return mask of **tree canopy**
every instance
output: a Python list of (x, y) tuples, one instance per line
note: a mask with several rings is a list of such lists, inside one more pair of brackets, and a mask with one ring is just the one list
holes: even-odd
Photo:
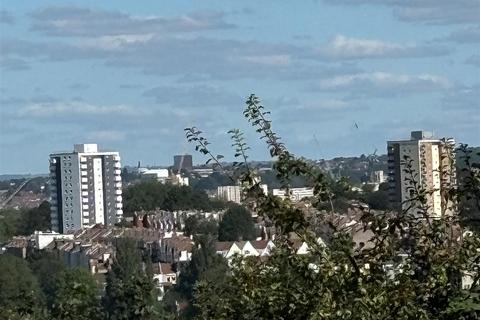
[(177, 284), (174, 289), (168, 292), (165, 299), (171, 310), (175, 310), (177, 305), (183, 302), (187, 302), (187, 307), (180, 312), (182, 317), (190, 318), (199, 315), (199, 310), (194, 307), (194, 290), (195, 286), (201, 283), (205, 283), (212, 288), (222, 288), (226, 281), (228, 269), (226, 260), (215, 252), (215, 243), (216, 239), (210, 235), (200, 235), (195, 238), (195, 245), (193, 249), (191, 259), (181, 270), (180, 276)]
[(247, 209), (242, 206), (238, 205), (231, 205), (231, 207), (226, 211), (221, 220), (219, 224), (218, 237), (220, 241), (228, 241), (251, 240), (255, 240), (256, 233), (254, 225), (251, 214)]
[(9, 254), (0, 255), (0, 310), (6, 314), (16, 314), (19, 316), (26, 316), (39, 314), (44, 306), (44, 297), (37, 280), (25, 260)]
[(46, 231), (51, 229), (50, 206), (49, 202), (43, 201), (37, 208), (27, 209), (0, 209), (0, 242), (6, 241), (15, 235), (30, 235), (35, 231)]
[(100, 320), (104, 318), (100, 303), (100, 293), (96, 282), (87, 269), (79, 268), (73, 269), (65, 269), (56, 277), (54, 285), (54, 296), (52, 300), (51, 314), (52, 319), (65, 320)]
[(126, 189), (124, 193), (124, 199), (125, 213), (131, 215), (134, 211), (147, 210), (153, 210), (157, 208), (170, 211), (191, 209), (208, 210), (220, 209), (222, 205), (215, 201), (211, 201), (204, 191), (192, 188), (188, 186), (180, 186), (151, 181), (148, 182), (142, 182), (131, 186)]
[(103, 305), (109, 319), (122, 320), (143, 320), (156, 319), (156, 295), (151, 270), (145, 267), (149, 265), (150, 261), (144, 262), (140, 251), (136, 242), (132, 239), (117, 238), (115, 259), (111, 269), (108, 273), (107, 278), (106, 292), (103, 301)]

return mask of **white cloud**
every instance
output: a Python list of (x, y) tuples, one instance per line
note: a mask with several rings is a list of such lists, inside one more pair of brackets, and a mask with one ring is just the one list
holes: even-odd
[(17, 111), (19, 116), (34, 117), (48, 117), (63, 116), (67, 115), (72, 116), (98, 116), (102, 115), (123, 116), (134, 116), (144, 114), (145, 110), (140, 110), (127, 105), (120, 105), (106, 106), (90, 104), (78, 101), (74, 101), (70, 102), (61, 102), (39, 103), (31, 104)]
[(291, 56), (286, 54), (273, 54), (271, 55), (256, 55), (248, 56), (240, 58), (240, 60), (250, 63), (258, 65), (269, 66), (278, 66), (280, 67), (285, 66), (289, 66), (291, 63)]
[(480, 106), (480, 82), (471, 86), (460, 86), (455, 88), (446, 94), (442, 101), (442, 105), (444, 109), (453, 110), (464, 110), (471, 111), (474, 115), (480, 116), (479, 112)]
[(220, 12), (198, 12), (170, 18), (155, 16), (135, 16), (116, 11), (111, 11), (70, 6), (64, 6), (60, 7), (49, 7), (39, 10), (34, 11), (31, 15), (34, 21), (33, 29), (52, 36), (81, 37), (94, 37), (111, 36), (155, 34), (190, 32), (205, 30), (232, 28), (233, 26), (223, 20), (224, 14)]
[(473, 55), (469, 57), (465, 60), (465, 63), (472, 65), (476, 67), (480, 68), (480, 55), (476, 54), (478, 55)]
[(111, 130), (101, 130), (97, 131), (92, 131), (88, 133), (87, 134), (85, 138), (88, 140), (95, 141), (106, 142), (121, 141), (125, 139), (126, 135), (127, 134), (123, 131)]
[(308, 111), (314, 112), (320, 110), (328, 110), (332, 111), (337, 110), (343, 110), (349, 107), (350, 106), (349, 102), (343, 100), (337, 99), (323, 99), (323, 100), (307, 102), (298, 106), (298, 109)]
[(434, 24), (450, 24), (477, 23), (480, 19), (480, 2), (477, 0), (323, 0), (328, 3), (338, 5), (363, 5), (367, 4), (374, 5), (380, 5), (392, 8), (395, 16), (399, 19), (404, 21)]
[(154, 33), (146, 33), (148, 34), (136, 35), (128, 35), (130, 34), (118, 35), (104, 36), (93, 38), (82, 38), (75, 43), (76, 46), (82, 49), (99, 49), (107, 51), (115, 51), (120, 50), (127, 46), (136, 45), (140, 45), (149, 41), (154, 37)]
[(444, 90), (452, 87), (452, 83), (446, 78), (439, 76), (427, 74), (414, 75), (400, 74), (395, 74), (383, 72), (375, 72), (371, 73), (362, 73), (337, 76), (320, 80), (318, 87), (320, 90), (331, 91), (344, 91), (353, 96), (387, 96), (412, 93), (418, 93)]
[(372, 39), (358, 38), (354, 38), (339, 34), (337, 35), (326, 44), (314, 50), (315, 54), (321, 57), (338, 60), (345, 59), (383, 58), (410, 57), (420, 57), (442, 55), (449, 53), (451, 51), (443, 47), (433, 46), (421, 46), (414, 44), (401, 44)]
[(11, 12), (10, 12), (6, 10), (2, 9), (1, 11), (0, 9), (0, 24), (10, 24), (10, 25), (14, 24), (15, 19), (14, 18)]
[(451, 33), (446, 39), (452, 41), (459, 43), (479, 43), (480, 41), (480, 25), (476, 25), (478, 26), (472, 26), (457, 30)]

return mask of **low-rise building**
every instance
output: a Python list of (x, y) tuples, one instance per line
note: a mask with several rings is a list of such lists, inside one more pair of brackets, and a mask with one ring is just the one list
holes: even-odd
[(289, 189), (289, 193), (288, 196), (285, 189), (274, 189), (272, 190), (272, 194), (279, 197), (283, 199), (287, 198), (287, 196), (289, 197), (291, 201), (296, 202), (300, 201), (305, 198), (309, 198), (314, 196), (314, 193), (313, 188), (304, 187), (306, 188), (293, 188)]
[(172, 264), (166, 263), (162, 263), (158, 262), (158, 263), (153, 264), (152, 268), (153, 278), (155, 286), (158, 291), (158, 295), (157, 298), (160, 302), (163, 298), (167, 289), (177, 283), (178, 272), (173, 270)]

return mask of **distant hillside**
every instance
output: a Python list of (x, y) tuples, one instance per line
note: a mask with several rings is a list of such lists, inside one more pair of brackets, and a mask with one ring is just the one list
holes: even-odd
[[(473, 147), (468, 149), (471, 151), (470, 156), (470, 163), (476, 167), (480, 167), (480, 147)], [(457, 152), (456, 157), (457, 167), (461, 169), (465, 166), (465, 163), (463, 158), (464, 154), (460, 152)]]
[(3, 174), (1, 175), (0, 176), (0, 181), (16, 180), (29, 179), (37, 177), (47, 177), (50, 175), (46, 174)]

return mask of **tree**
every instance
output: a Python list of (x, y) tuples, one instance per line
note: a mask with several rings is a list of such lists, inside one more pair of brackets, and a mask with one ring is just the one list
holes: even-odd
[(55, 286), (58, 281), (57, 278), (66, 270), (67, 266), (53, 253), (46, 251), (33, 251), (28, 255), (27, 259), (30, 268), (33, 272), (45, 297), (47, 306), (49, 309), (53, 305), (55, 298)]
[(133, 212), (141, 210), (153, 210), (157, 208), (170, 211), (177, 210), (195, 209), (200, 210), (210, 210), (218, 207), (218, 203), (213, 203), (204, 191), (192, 188), (188, 186), (180, 186), (168, 184), (164, 184), (154, 181), (149, 181), (136, 184), (126, 189), (124, 196), (125, 209), (127, 214), (133, 214)]
[(26, 261), (13, 255), (5, 254), (0, 255), (0, 307), (1, 313), (16, 315), (23, 317), (33, 317), (41, 313), (44, 306), (44, 299), (39, 285), (37, 280), (30, 269)]
[(380, 210), (387, 210), (391, 207), (390, 206), (388, 198), (388, 184), (386, 183), (382, 183), (377, 191), (368, 190), (364, 190), (364, 194), (362, 195), (361, 199), (367, 203), (371, 209)]
[(132, 239), (126, 239), (118, 238), (116, 245), (116, 252), (113, 265), (107, 276), (107, 283), (105, 296), (103, 300), (104, 307), (109, 319), (120, 320), (133, 320), (138, 319), (147, 320), (156, 318), (155, 304), (156, 298), (152, 275), (145, 267), (150, 261), (146, 265), (142, 260), (142, 256), (136, 242)]
[[(276, 248), (267, 260), (242, 259), (235, 261), (225, 285), (213, 291), (209, 285), (201, 282), (197, 284), (193, 299), (200, 318), (225, 319), (267, 319), (477, 319), (480, 312), (480, 287), (479, 283), (480, 237), (475, 231), (464, 235), (457, 216), (445, 216), (440, 219), (433, 219), (428, 212), (427, 194), (432, 190), (424, 190), (417, 182), (407, 158), (405, 172), (412, 196), (407, 205), (414, 206), (415, 211), (390, 212), (380, 215), (366, 210), (360, 220), (362, 228), (370, 233), (369, 246), (359, 246), (355, 244), (349, 231), (336, 223), (333, 212), (318, 216), (330, 230), (324, 245), (319, 243), (303, 212), (288, 200), (282, 200), (271, 195), (264, 195), (248, 166), (244, 152), (248, 149), (235, 139), (236, 156), (243, 158), (242, 167), (247, 169), (241, 179), (246, 198), (255, 200), (258, 214), (271, 220), (277, 229)], [(268, 114), (256, 96), (250, 95), (244, 115), (266, 142), (270, 155), (276, 159), (274, 168), (283, 188), (287, 189), (293, 177), (302, 176), (313, 186), (315, 195), (314, 205), (322, 204), (333, 196), (326, 175), (302, 159), (290, 153), (273, 130)], [(442, 196), (449, 198), (469, 198), (474, 205), (480, 203), (478, 190), (480, 174), (479, 170), (470, 170), (468, 183), (463, 184), (461, 190), (451, 189)], [(199, 151), (212, 157), (213, 153), (207, 147), (206, 140), (197, 128), (186, 128), (187, 139), (196, 144)], [(292, 239), (293, 235), (307, 243), (310, 251), (304, 255), (297, 255)], [(472, 285), (468, 288), (461, 288), (461, 278), (467, 273), (472, 274)]]
[(218, 226), (217, 222), (211, 219), (204, 218), (193, 215), (186, 218), (185, 221), (184, 234), (187, 236), (201, 234), (207, 234), (217, 236), (218, 232)]
[(50, 220), (50, 202), (44, 201), (36, 208), (15, 210), (17, 209), (4, 209), (0, 210), (0, 242), (9, 240), (13, 235), (31, 235), (36, 230), (43, 230), (43, 231), (51, 229)]
[(77, 268), (75, 269), (66, 269), (57, 277), (54, 286), (54, 297), (51, 312), (52, 319), (65, 320), (99, 320), (103, 319), (99, 296), (99, 291), (95, 280), (86, 269)]
[(19, 227), (18, 234), (27, 235), (31, 235), (35, 231), (46, 231), (51, 229), (51, 214), (50, 203), (47, 201), (43, 201), (37, 208), (33, 208), (26, 211), (22, 218), (22, 221)]
[(251, 215), (249, 211), (243, 207), (238, 205), (232, 205), (226, 212), (223, 217), (219, 225), (219, 240), (222, 241), (255, 240), (255, 229), (253, 221)]
[(0, 209), (0, 243), (7, 241), (13, 236), (19, 234), (18, 230), (23, 213), (23, 210), (9, 209)]
[(194, 287), (200, 283), (204, 283), (210, 286), (221, 288), (226, 282), (228, 267), (225, 259), (216, 253), (215, 248), (215, 243), (216, 239), (209, 235), (202, 235), (195, 238), (195, 245), (192, 252), (191, 260), (181, 271), (177, 286), (173, 290), (169, 292), (165, 298), (169, 303), (171, 309), (174, 309), (176, 304), (183, 301), (187, 302), (187, 308), (181, 312), (183, 317), (191, 317), (197, 314), (198, 310), (194, 308), (193, 301)]

